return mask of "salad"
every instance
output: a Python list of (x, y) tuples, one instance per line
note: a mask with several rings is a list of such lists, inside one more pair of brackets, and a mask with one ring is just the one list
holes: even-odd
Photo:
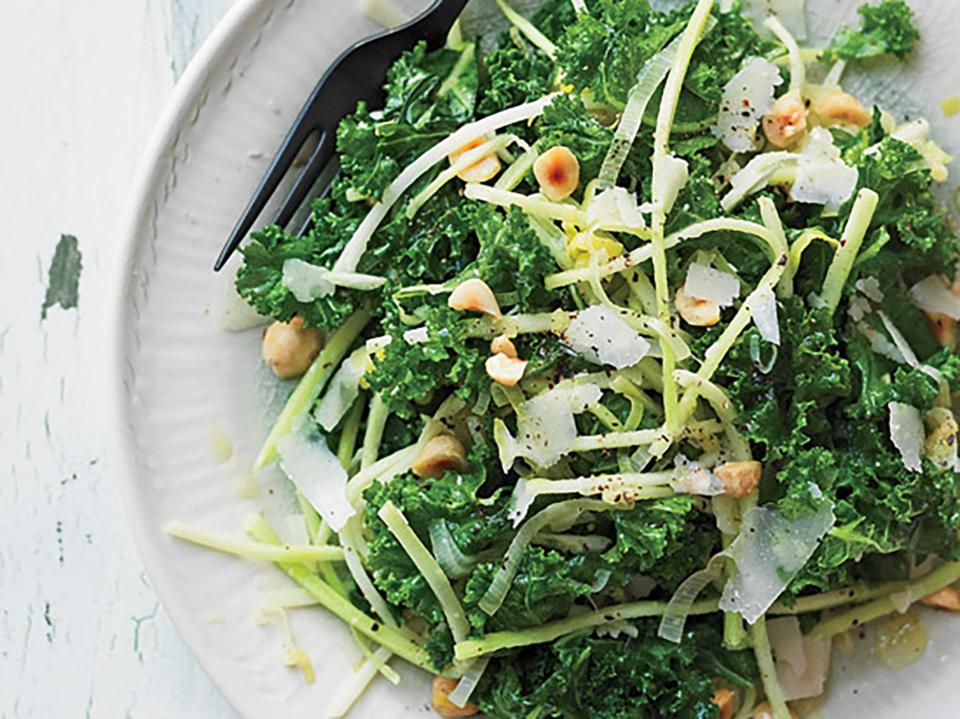
[(283, 658), (312, 681), (311, 646), (299, 646), (285, 621), (287, 608), (318, 605), (345, 621), (364, 659), (328, 714), (341, 717), (376, 676), (397, 683), (394, 657), (434, 674), (432, 703), (439, 715), (511, 719), (792, 717), (824, 693), (834, 641), (871, 620), (896, 622), (897, 641), (918, 658), (925, 642), (912, 605), (959, 611), (958, 422), (952, 407), (960, 385), (958, 237), (934, 191), (951, 160), (930, 137), (927, 120), (900, 118), (843, 90), (845, 74), (859, 64), (905, 62), (920, 38), (904, 0), (863, 5), (858, 26), (844, 28), (826, 47), (807, 47), (802, 3), (699, 0), (670, 11), (655, 11), (646, 0), (548, 0), (529, 18), (497, 0), (510, 28), (495, 36), (458, 23), (444, 49), (413, 48), (388, 71), (384, 109), (360, 106), (338, 128), (340, 171), (328, 194), (313, 203), (311, 229), (301, 237), (270, 226), (247, 243), (236, 283), (240, 295), (274, 323), (263, 333), (263, 358), (281, 378), (299, 378), (256, 460), (257, 471), (277, 464), (295, 490), (300, 511), (282, 528), (253, 515), (241, 541), (175, 522), (170, 534), (226, 552), (276, 563), (300, 588), (273, 592), (262, 613), (287, 627)]

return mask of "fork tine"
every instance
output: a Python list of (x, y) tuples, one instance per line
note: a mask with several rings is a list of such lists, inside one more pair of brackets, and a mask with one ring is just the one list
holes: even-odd
[[(319, 178), (315, 187), (319, 187), (319, 193), (310, 200), (321, 200), (327, 197), (330, 193), (334, 182), (339, 175), (340, 171), (339, 163), (336, 158), (325, 167)], [(311, 231), (313, 224), (313, 213), (311, 207), (311, 211), (306, 212), (305, 216), (296, 237), (304, 237)], [(328, 175), (325, 179), (324, 175)]]
[(275, 215), (274, 224), (282, 227), (286, 227), (307, 198), (315, 183), (332, 158), (336, 147), (336, 138), (334, 132), (323, 132), (316, 148)]
[(268, 169), (222, 249), (214, 265), (214, 270), (219, 271), (246, 236), (274, 193), (305, 142), (313, 131), (303, 123), (297, 122), (285, 138)]

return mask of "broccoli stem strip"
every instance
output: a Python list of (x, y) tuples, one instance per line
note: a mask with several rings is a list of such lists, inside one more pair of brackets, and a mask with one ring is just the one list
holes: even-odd
[(494, 189), (512, 191), (516, 189), (527, 175), (533, 168), (535, 162), (539, 155), (539, 149), (536, 143), (530, 147), (511, 164), (503, 173), (494, 185)]
[(168, 523), (165, 529), (166, 533), (176, 538), (214, 550), (248, 559), (275, 562), (305, 562), (343, 560), (343, 551), (340, 547), (308, 545), (301, 546), (276, 543), (267, 544), (260, 542), (234, 538), (187, 525), (181, 521)]
[(415, 533), (402, 513), (392, 502), (387, 501), (377, 514), (400, 544), (438, 600), (454, 639), (457, 642), (462, 641), (469, 633), (469, 625), (463, 608), (443, 570), (430, 552)]
[[(652, 160), (654, 208), (652, 218), (651, 242), (654, 271), (654, 283), (658, 318), (667, 325), (671, 326), (671, 318), (666, 260), (666, 242), (664, 230), (668, 209), (657, 199), (665, 196), (660, 186), (665, 182), (662, 162), (669, 154), (669, 137), (676, 113), (683, 82), (688, 70), (691, 59), (708, 20), (713, 6), (713, 0), (699, 0), (680, 41), (663, 91), (657, 123), (654, 133), (654, 147)], [(676, 368), (677, 357), (673, 347), (663, 341), (662, 348), (663, 391), (662, 396), (667, 430), (672, 436), (678, 432), (682, 424), (678, 408), (678, 390), (672, 374)], [(593, 275), (599, 283), (599, 273)]]
[(390, 412), (381, 395), (377, 393), (371, 399), (361, 453), (360, 470), (366, 469), (371, 466), (377, 461), (378, 453), (386, 423), (389, 417)]
[[(572, 617), (547, 623), (538, 627), (522, 630), (490, 633), (479, 639), (469, 639), (455, 645), (455, 655), (458, 660), (470, 659), (506, 649), (548, 643), (566, 635), (591, 629), (614, 621), (656, 617), (662, 616), (667, 607), (667, 602), (643, 601), (608, 607)], [(694, 616), (708, 615), (718, 611), (718, 599), (698, 601), (691, 606), (689, 615)]]
[(911, 603), (953, 584), (960, 580), (960, 562), (951, 562), (943, 565), (922, 579), (915, 582), (900, 591), (895, 591), (884, 597), (855, 608), (819, 623), (810, 631), (810, 636), (827, 637), (842, 633), (873, 620), (893, 613), (903, 606), (903, 602), (896, 600), (906, 598), (907, 603)]
[[(665, 238), (664, 248), (669, 250), (688, 240), (692, 240), (717, 232), (732, 232), (755, 237), (763, 241), (768, 249), (767, 253), (773, 262), (778, 257), (776, 248), (777, 240), (764, 225), (744, 220), (729, 218), (717, 218), (692, 225)], [(592, 273), (596, 272), (598, 276), (605, 277), (619, 273), (650, 260), (653, 255), (652, 245), (648, 244), (595, 268), (586, 267), (568, 270), (545, 277), (545, 287), (551, 290), (582, 282), (589, 281)]]
[[(400, 629), (383, 624), (360, 610), (321, 579), (302, 563), (288, 562), (277, 562), (278, 566), (300, 585), (324, 607), (361, 634), (412, 664), (432, 673), (436, 672), (430, 664), (429, 653), (422, 647), (415, 643)], [(254, 530), (260, 542), (279, 544), (279, 539), (270, 527), (264, 522)]]
[(504, 15), (510, 22), (513, 25), (536, 47), (543, 51), (551, 60), (556, 60), (558, 47), (549, 39), (525, 17), (512, 8), (505, 0), (496, 0), (496, 3)]
[(802, 597), (798, 598), (789, 604), (782, 602), (775, 603), (767, 613), (771, 615), (797, 615), (822, 611), (848, 605), (859, 604), (881, 597), (885, 597), (903, 591), (909, 587), (910, 582), (889, 582), (873, 586), (861, 585), (833, 590), (819, 594)]
[(329, 337), (323, 349), (314, 361), (288, 399), (259, 453), (254, 464), (254, 471), (261, 470), (277, 457), (277, 442), (290, 432), (296, 422), (308, 412), (316, 400), (333, 371), (340, 363), (371, 317), (371, 312), (365, 308), (354, 313)]
[(824, 305), (832, 314), (837, 310), (843, 291), (860, 249), (868, 231), (879, 201), (877, 193), (864, 187), (859, 192), (850, 213), (849, 219), (840, 241), (840, 246), (833, 259), (824, 282), (821, 298)]
[(775, 36), (788, 51), (790, 74), (789, 92), (799, 94), (803, 92), (806, 84), (806, 66), (802, 51), (794, 37), (774, 14), (765, 20), (764, 24)]
[(790, 253), (787, 267), (777, 289), (778, 295), (781, 299), (787, 299), (794, 296), (794, 280), (799, 269), (804, 251), (816, 240), (821, 240), (835, 248), (839, 248), (839, 242), (829, 236), (819, 228), (812, 228), (802, 232), (790, 247)]
[(761, 677), (761, 682), (768, 702), (772, 709), (773, 719), (792, 719), (779, 682), (766, 627), (766, 619), (763, 615), (751, 628), (750, 632), (757, 662)]
[(364, 403), (358, 399), (355, 402), (348, 415), (343, 427), (337, 449), (337, 457), (342, 466), (349, 472), (351, 463), (353, 459), (356, 447), (356, 443), (363, 414), (364, 407)]

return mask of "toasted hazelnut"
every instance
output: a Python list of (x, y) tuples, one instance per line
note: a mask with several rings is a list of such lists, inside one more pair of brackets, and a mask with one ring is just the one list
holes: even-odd
[(466, 280), (458, 285), (448, 298), (448, 304), (452, 309), (482, 312), (497, 318), (503, 316), (495, 295), (492, 290), (483, 280), (474, 278)]
[(310, 366), (322, 347), (322, 337), (317, 329), (304, 329), (303, 317), (295, 317), (289, 323), (275, 322), (266, 329), (262, 336), (262, 357), (278, 378), (289, 379), (303, 374)]
[(944, 314), (929, 312), (925, 312), (924, 314), (927, 325), (931, 332), (937, 340), (941, 347), (948, 348), (955, 351), (957, 347), (958, 339), (958, 325), (956, 320)]
[(807, 127), (806, 108), (803, 98), (797, 93), (789, 93), (776, 100), (770, 112), (763, 119), (763, 128), (769, 142), (776, 147), (781, 149), (793, 146), (805, 135)]
[(439, 478), (449, 469), (465, 469), (467, 465), (466, 460), (466, 451), (463, 445), (455, 436), (448, 434), (440, 434), (428, 440), (418, 453), (412, 465), (412, 470), (419, 478)]
[[(498, 156), (494, 153), (490, 153), (471, 165), (457, 172), (457, 177), (468, 183), (483, 183), (493, 178), (500, 172), (501, 164)], [(448, 159), (452, 167), (466, 153), (480, 146), (486, 142), (486, 138), (478, 137), (448, 155)]]
[(479, 712), (479, 708), (472, 704), (468, 703), (462, 708), (457, 706), (449, 699), (449, 695), (458, 684), (458, 680), (439, 676), (434, 676), (432, 687), (432, 704), (434, 709), (440, 716), (450, 719), (473, 716)]
[(555, 146), (539, 156), (534, 165), (534, 174), (539, 184), (542, 194), (550, 200), (556, 202), (562, 201), (570, 197), (578, 187), (580, 179), (580, 165), (578, 160), (571, 150), (564, 146)]
[(504, 386), (511, 387), (517, 385), (522, 378), (528, 362), (508, 355), (503, 353), (499, 353), (488, 358), (485, 365), (488, 376), (494, 381)]
[(517, 358), (518, 356), (517, 350), (513, 342), (505, 335), (500, 335), (492, 340), (490, 349), (493, 355), (502, 354), (512, 358)]
[(757, 461), (741, 461), (726, 463), (715, 468), (713, 472), (722, 482), (724, 486), (724, 493), (728, 496), (736, 498), (742, 498), (748, 495), (757, 488), (762, 474), (762, 464)]
[(946, 587), (925, 597), (920, 602), (927, 607), (955, 612), (960, 611), (960, 593), (952, 587)]
[(712, 327), (719, 323), (721, 318), (721, 308), (716, 302), (696, 299), (688, 296), (682, 288), (675, 293), (675, 304), (678, 314), (687, 324), (697, 327)]
[(869, 125), (872, 121), (872, 113), (860, 103), (854, 96), (839, 90), (835, 90), (824, 94), (817, 98), (813, 105), (813, 111), (823, 125), (827, 126), (834, 125), (851, 125), (862, 127)]
[(736, 696), (735, 692), (728, 688), (717, 688), (710, 702), (719, 708), (720, 712), (719, 719), (732, 719), (736, 710)]
[[(769, 703), (763, 702), (755, 707), (753, 714), (753, 719), (774, 719), (773, 711)], [(798, 715), (790, 708), (789, 712), (791, 719), (799, 719)]]
[(943, 408), (935, 408), (927, 414), (927, 425), (932, 428), (925, 439), (924, 448), (924, 453), (940, 471), (953, 470), (957, 455), (957, 444), (960, 439), (960, 426), (950, 409)]

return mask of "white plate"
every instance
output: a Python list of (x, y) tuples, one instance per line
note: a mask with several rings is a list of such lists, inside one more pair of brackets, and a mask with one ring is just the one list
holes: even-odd
[[(173, 517), (238, 534), (244, 517), (258, 505), (238, 498), (236, 489), (284, 392), (260, 366), (258, 332), (226, 333), (220, 330), (225, 277), (211, 274), (212, 259), (265, 168), (265, 164), (321, 71), (350, 43), (378, 28), (360, 12), (359, 2), (340, 0), (240, 0), (190, 65), (161, 121), (132, 192), (118, 273), (115, 378), (118, 438), (126, 507), (143, 557), (158, 593), (192, 650), (235, 708), (245, 717), (282, 719), (318, 716), (350, 673), (357, 654), (343, 626), (320, 610), (302, 610), (292, 616), (295, 633), (314, 661), (318, 681), (309, 687), (296, 672), (281, 666), (279, 628), (258, 628), (252, 614), (262, 602), (262, 587), (284, 582), (278, 572), (171, 541), (162, 528)], [(930, 615), (931, 647), (922, 663), (894, 675), (871, 660), (838, 652), (830, 701), (823, 712), (825, 717), (902, 717), (909, 711), (931, 715), (952, 705), (953, 690), (960, 673), (949, 657), (960, 636), (960, 623)], [(864, 86), (868, 95), (924, 112), (949, 150), (960, 152), (957, 123), (942, 118), (938, 101), (960, 90), (952, 84), (959, 58), (960, 16), (951, 0), (923, 1), (920, 16), (925, 41), (910, 68), (882, 72)], [(399, 689), (379, 680), (357, 708), (356, 718), (423, 716), (429, 699), (425, 678), (408, 670)], [(816, 35), (830, 34), (844, 16), (851, 16), (857, 3), (817, 0), (811, 25)], [(209, 439), (211, 424), (225, 430), (237, 449), (227, 464), (215, 461)], [(907, 106), (897, 97), (904, 88), (916, 93)], [(277, 496), (264, 496), (277, 513)]]

